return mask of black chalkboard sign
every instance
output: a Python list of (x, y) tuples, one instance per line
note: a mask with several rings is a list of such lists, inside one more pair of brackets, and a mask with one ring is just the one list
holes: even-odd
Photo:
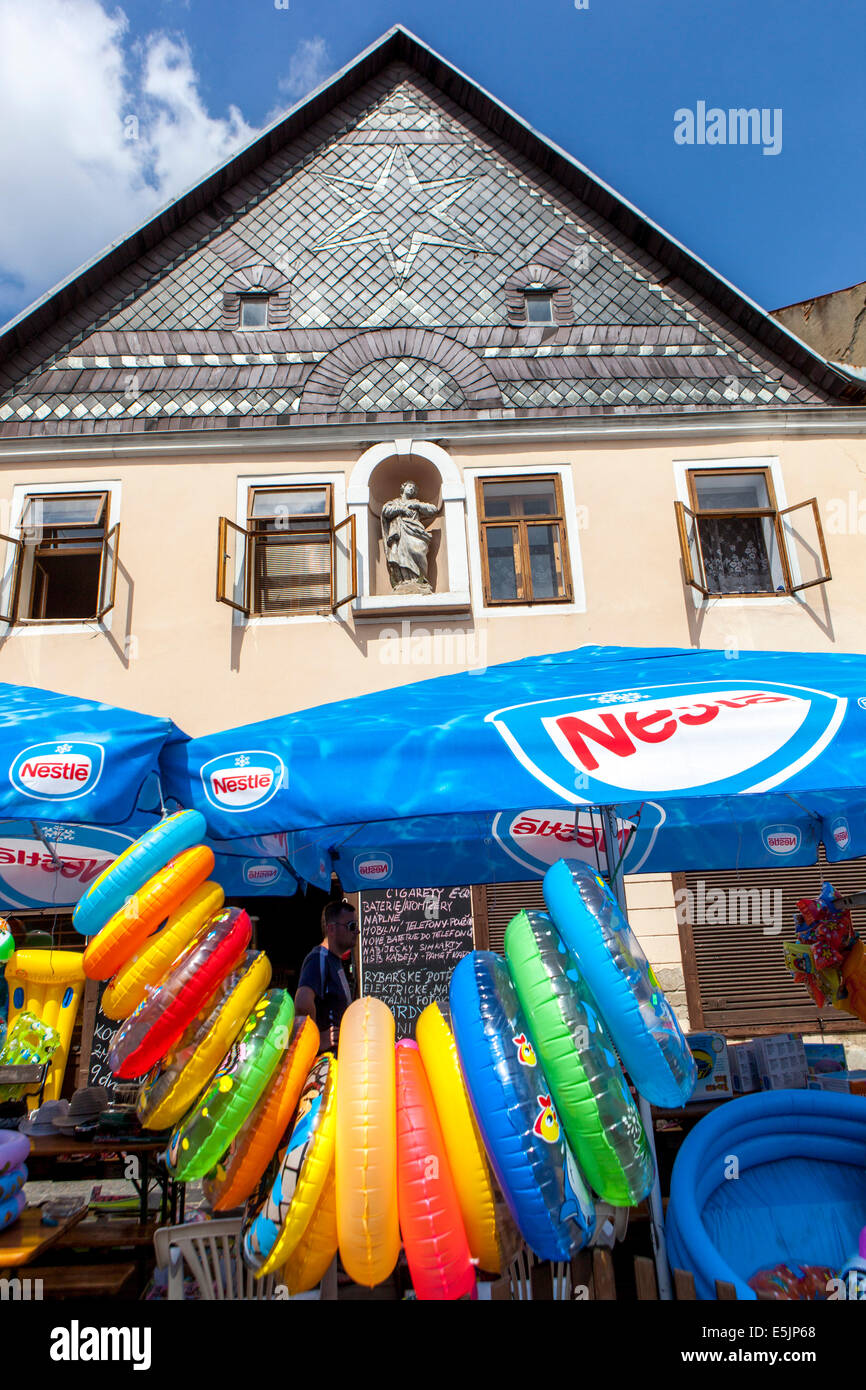
[(361, 993), (383, 999), (395, 1014), (397, 1038), (414, 1036), (415, 1019), (431, 1001), (447, 1002), (451, 974), (458, 961), (473, 948), (473, 923), (470, 886), (368, 890), (360, 893), (361, 955)]
[(87, 981), (83, 1006), (81, 1044), (77, 1081), (78, 1087), (97, 1086), (104, 1088), (112, 1099), (122, 1103), (127, 1097), (130, 1087), (129, 1081), (115, 1078), (108, 1064), (108, 1056), (114, 1037), (125, 1020), (111, 1020), (104, 1015), (101, 1008), (101, 999), (109, 981), (95, 982)]

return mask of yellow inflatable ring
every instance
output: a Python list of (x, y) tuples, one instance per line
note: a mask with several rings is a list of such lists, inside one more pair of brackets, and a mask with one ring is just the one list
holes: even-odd
[(337, 1063), (332, 1054), (326, 1053), (312, 1066), (300, 1098), (296, 1119), (288, 1142), (280, 1156), (278, 1173), (265, 1200), (245, 1228), (242, 1239), (243, 1258), (259, 1279), (285, 1263), (297, 1247), (316, 1211), (327, 1180), (333, 1169), (336, 1126), (336, 1093)]
[(126, 1019), (145, 998), (148, 987), (156, 987), (170, 971), (178, 957), (213, 914), (219, 911), (224, 902), (224, 891), (220, 885), (208, 880), (190, 894), (170, 916), (162, 929), (146, 943), (140, 952), (121, 966), (104, 991), (101, 1002), (102, 1011), (110, 1020)]
[(336, 1192), (334, 1171), (332, 1166), (310, 1221), (295, 1249), (278, 1277), (291, 1295), (309, 1291), (319, 1283), (336, 1255), (338, 1247), (336, 1211)]
[(453, 1035), (438, 1003), (432, 1002), (423, 1011), (416, 1023), (416, 1037), (424, 1067), (431, 1088), (472, 1256), (483, 1270), (492, 1273), (501, 1272), (501, 1250), (497, 1235), (493, 1187), (488, 1163), (462, 1077)]
[(372, 1287), (388, 1278), (396, 1264), (400, 1248), (397, 1196), (396, 1085), (395, 1073), (395, 1026), (393, 1014), (383, 1001), (365, 996), (348, 1006), (340, 1026), (335, 1173), (340, 1256), (347, 1274), (358, 1284)]
[(225, 980), (214, 1005), (213, 998), (185, 1033), (176, 1047), (144, 1084), (138, 1099), (137, 1114), (145, 1129), (164, 1129), (176, 1126), (210, 1082), (221, 1062), (239, 1035), (249, 1015), (268, 987), (271, 977), (271, 965), (265, 953), (248, 952), (238, 969)]

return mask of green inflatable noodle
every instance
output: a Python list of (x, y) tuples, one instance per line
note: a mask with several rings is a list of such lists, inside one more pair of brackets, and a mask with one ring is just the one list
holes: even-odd
[(250, 1014), (239, 1037), (227, 1054), (211, 1083), (173, 1133), (166, 1155), (167, 1166), (176, 1180), (189, 1181), (204, 1177), (212, 1170), (234, 1140), (248, 1115), (269, 1083), (288, 1046), (294, 1018), (294, 1002), (286, 990), (271, 990), (263, 995)]
[(569, 1144), (589, 1184), (604, 1201), (617, 1206), (636, 1206), (647, 1194), (653, 1182), (653, 1162), (636, 1104), (629, 1090), (595, 999), (548, 915), (524, 910), (511, 920), (505, 934), (505, 951), (511, 976), (529, 1026), (530, 1037), (551, 1090), (555, 1108)]

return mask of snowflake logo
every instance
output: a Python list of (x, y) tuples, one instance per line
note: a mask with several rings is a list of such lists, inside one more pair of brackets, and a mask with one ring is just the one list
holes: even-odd
[(596, 703), (633, 703), (643, 700), (646, 695), (642, 692), (634, 691), (626, 692), (610, 692), (589, 697)]
[(44, 839), (51, 840), (58, 842), (68, 842), (74, 840), (75, 832), (73, 828), (61, 825), (45, 825), (40, 827), (40, 832)]
[(237, 767), (246, 767), (249, 765), (250, 761), (249, 757), (245, 755), (240, 755), (234, 759), (234, 765)]
[(71, 752), (72, 748), (71, 744), (67, 743), (63, 743), (56, 746), (56, 752), (59, 754), (65, 754)]

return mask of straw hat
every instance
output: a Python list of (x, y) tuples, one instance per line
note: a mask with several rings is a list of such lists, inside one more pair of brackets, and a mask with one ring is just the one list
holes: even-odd
[(31, 1112), (21, 1120), (18, 1127), (20, 1132), (30, 1136), (52, 1136), (56, 1134), (54, 1120), (66, 1115), (70, 1107), (68, 1100), (50, 1100), (43, 1103), (41, 1107)]
[(100, 1087), (86, 1087), (75, 1092), (66, 1112), (53, 1118), (53, 1126), (63, 1131), (71, 1131), (80, 1126), (94, 1126), (99, 1117), (108, 1104), (108, 1098), (104, 1089)]

